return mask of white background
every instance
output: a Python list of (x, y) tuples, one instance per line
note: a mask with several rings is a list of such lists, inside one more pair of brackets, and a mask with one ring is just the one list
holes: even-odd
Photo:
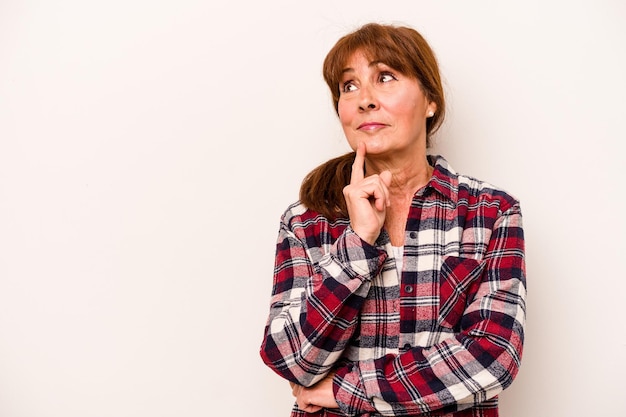
[(275, 241), (280, 214), (297, 196), (300, 180), (314, 166), (347, 150), (320, 69), (325, 54), (340, 36), (368, 21), (408, 24), (422, 32), (438, 53), (449, 102), (448, 122), (437, 137), (434, 152), (443, 154), (456, 169), (503, 187), (521, 199), (527, 240), (528, 324), (522, 370), (511, 388), (502, 394), (502, 417), (625, 416), (626, 341), (623, 204), (626, 89), (626, 7), (622, 1), (397, 1), (343, 0), (238, 2), (118, 0), (0, 0), (0, 417), (288, 416), (292, 401), (287, 384), (263, 365), (258, 354), (270, 296)]

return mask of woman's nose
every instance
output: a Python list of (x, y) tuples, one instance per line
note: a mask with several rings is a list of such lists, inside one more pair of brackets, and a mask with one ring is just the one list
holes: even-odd
[(367, 111), (374, 110), (378, 108), (378, 103), (370, 87), (363, 86), (360, 91), (359, 110), (362, 111)]

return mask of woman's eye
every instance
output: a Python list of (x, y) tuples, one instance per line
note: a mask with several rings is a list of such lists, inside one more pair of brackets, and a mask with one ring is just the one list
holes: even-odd
[(396, 80), (396, 78), (393, 74), (389, 73), (381, 73), (379, 78), (380, 82), (386, 83), (387, 82), (394, 80)]
[(342, 88), (342, 92), (347, 93), (345, 92), (350, 92), (356, 90), (356, 88), (355, 84), (351, 81), (346, 81), (348, 82), (343, 83)]

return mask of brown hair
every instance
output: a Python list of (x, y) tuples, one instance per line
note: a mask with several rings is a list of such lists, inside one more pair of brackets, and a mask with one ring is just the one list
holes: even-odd
[[(323, 64), (323, 76), (331, 92), (334, 106), (337, 112), (340, 93), (340, 83), (343, 70), (347, 62), (355, 52), (361, 51), (371, 60), (382, 62), (406, 76), (416, 79), (420, 84), (428, 100), (434, 102), (437, 107), (434, 116), (426, 119), (427, 146), (430, 146), (431, 137), (443, 123), (445, 112), (445, 99), (436, 56), (424, 38), (414, 29), (408, 27), (370, 23), (340, 38), (327, 55)], [(304, 178), (300, 191), (300, 200), (307, 207), (319, 212), (329, 218), (348, 217), (347, 209), (343, 195), (343, 189), (350, 181), (351, 167), (355, 154), (352, 152), (330, 160), (316, 168)]]

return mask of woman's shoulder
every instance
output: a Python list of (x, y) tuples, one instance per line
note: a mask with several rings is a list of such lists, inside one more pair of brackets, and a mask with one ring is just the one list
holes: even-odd
[(501, 211), (505, 211), (514, 206), (519, 206), (519, 199), (513, 194), (506, 189), (487, 180), (477, 178), (474, 176), (458, 172), (454, 170), (445, 158), (439, 155), (436, 155), (432, 157), (439, 182), (443, 183), (449, 190), (454, 199), (460, 203), (471, 204), (469, 205), (480, 204), (498, 205)]
[(330, 228), (344, 228), (349, 225), (349, 219), (344, 218), (340, 218), (333, 220), (328, 219), (327, 217), (316, 211), (309, 208), (299, 200), (298, 200), (287, 206), (281, 217), (281, 222), (282, 226), (292, 231), (309, 229), (313, 228), (317, 230), (321, 228), (325, 229)]

